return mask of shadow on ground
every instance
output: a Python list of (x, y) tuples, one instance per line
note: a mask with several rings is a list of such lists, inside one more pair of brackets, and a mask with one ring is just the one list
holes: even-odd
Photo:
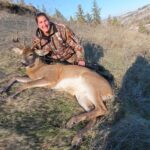
[(98, 125), (98, 133), (93, 144), (94, 150), (104, 149), (107, 150), (113, 149), (118, 150), (135, 150), (148, 149), (146, 148), (150, 146), (150, 139), (149, 141), (150, 134), (149, 130), (150, 122), (149, 124), (150, 112), (150, 81), (150, 75), (149, 77), (150, 71), (150, 61), (148, 57), (144, 56), (138, 56), (135, 61), (132, 65), (127, 71), (123, 78), (122, 83), (122, 85), (118, 93), (117, 99), (119, 100), (118, 103), (119, 105), (113, 105), (113, 109), (117, 106), (117, 111), (113, 110), (114, 113), (111, 118), (115, 118), (114, 119), (109, 121), (109, 117), (104, 119), (105, 121)]
[(100, 64), (101, 58), (104, 57), (104, 51), (103, 47), (99, 46), (101, 45), (96, 45), (95, 43), (91, 43), (91, 42), (86, 41), (84, 42), (83, 43), (84, 48), (85, 52), (85, 56), (86, 66), (87, 67), (93, 70), (104, 77), (105, 79), (109, 81), (109, 83), (113, 86), (115, 85), (114, 81), (114, 77), (110, 72), (110, 71), (105, 68), (105, 67)]

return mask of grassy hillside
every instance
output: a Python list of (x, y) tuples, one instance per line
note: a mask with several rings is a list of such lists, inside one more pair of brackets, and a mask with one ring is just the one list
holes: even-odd
[[(100, 118), (93, 130), (89, 132), (80, 148), (82, 150), (136, 150), (147, 149), (150, 145), (150, 125), (149, 121), (150, 117), (150, 75), (150, 36), (136, 32), (131, 31), (127, 28), (119, 26), (111, 26), (106, 24), (95, 27), (85, 25), (69, 24), (69, 25), (79, 37), (83, 39), (82, 43), (85, 49), (85, 56), (88, 62), (97, 62), (105, 67), (114, 77), (116, 86), (114, 88), (116, 97), (114, 101), (106, 103), (110, 113), (107, 116)], [(79, 106), (73, 97), (65, 93), (61, 93), (41, 88), (35, 88), (37, 89), (27, 90), (21, 94), (14, 100), (6, 102), (8, 95), (4, 94), (0, 95), (0, 149), (9, 150), (13, 149), (18, 150), (69, 150), (70, 146), (71, 140), (75, 133), (85, 125), (85, 122), (72, 129), (66, 129), (65, 125), (70, 117), (83, 111)], [(4, 11), (1, 11), (0, 20), (0, 30), (1, 34), (0, 41), (0, 87), (6, 84), (13, 74), (24, 74), (24, 69), (20, 65), (20, 58), (12, 52), (11, 48), (20, 45), (17, 43), (13, 43), (12, 41), (17, 35), (21, 42), (25, 41), (29, 46), (35, 31), (35, 27), (34, 18), (31, 16), (19, 16), (15, 14), (10, 14)], [(16, 85), (8, 94), (12, 94), (19, 85)], [(5, 17), (1, 14), (4, 13)]]

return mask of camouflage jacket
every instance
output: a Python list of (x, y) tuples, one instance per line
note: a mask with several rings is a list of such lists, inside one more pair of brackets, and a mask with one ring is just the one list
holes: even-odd
[[(82, 46), (80, 44), (78, 39), (72, 31), (67, 27), (61, 24), (55, 24), (51, 22), (50, 23), (50, 36), (45, 36), (39, 28), (38, 28), (36, 32), (36, 36), (33, 40), (33, 44), (38, 43), (36, 46), (36, 49), (44, 50), (49, 51), (49, 54), (52, 59), (63, 61), (66, 60), (71, 63), (74, 63), (84, 59), (84, 50)], [(39, 41), (41, 42), (36, 42)]]

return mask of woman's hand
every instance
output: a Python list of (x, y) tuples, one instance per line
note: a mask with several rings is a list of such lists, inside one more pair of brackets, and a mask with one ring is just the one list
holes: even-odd
[(80, 66), (85, 66), (85, 61), (81, 60), (83, 61), (79, 61), (78, 64)]

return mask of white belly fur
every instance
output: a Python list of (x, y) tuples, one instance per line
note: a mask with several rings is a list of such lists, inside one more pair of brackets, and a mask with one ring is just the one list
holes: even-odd
[(84, 81), (85, 80), (81, 77), (77, 78), (67, 78), (60, 81), (53, 89), (60, 90), (62, 90), (68, 92), (73, 95), (76, 95), (78, 93), (85, 92), (89, 91), (89, 88)]
[[(96, 105), (96, 100), (97, 98), (94, 92), (95, 88), (93, 87), (84, 80), (84, 78), (80, 77), (76, 78), (67, 78), (60, 81), (53, 89), (58, 90), (64, 91), (70, 93), (71, 95), (75, 95), (78, 101), (81, 105), (85, 105), (83, 104), (81, 103), (85, 103), (85, 100), (88, 104), (89, 103)], [(105, 95), (103, 95), (102, 98), (104, 100), (109, 98), (109, 96)], [(98, 82), (97, 84), (99, 84)]]
[(53, 89), (65, 91), (73, 95), (79, 96), (77, 95), (82, 95), (86, 96), (88, 94), (89, 97), (89, 93), (91, 95), (92, 90), (90, 86), (88, 85), (87, 84), (82, 77), (77, 77), (79, 78), (67, 78), (60, 81)]
[(82, 107), (87, 111), (91, 110), (88, 108), (92, 103), (92, 105), (96, 105), (95, 102), (95, 98), (92, 91), (92, 87), (89, 86), (82, 77), (78, 77), (80, 78), (68, 78), (60, 81), (60, 82), (52, 89), (65, 91), (71, 94), (76, 96), (77, 100)]

